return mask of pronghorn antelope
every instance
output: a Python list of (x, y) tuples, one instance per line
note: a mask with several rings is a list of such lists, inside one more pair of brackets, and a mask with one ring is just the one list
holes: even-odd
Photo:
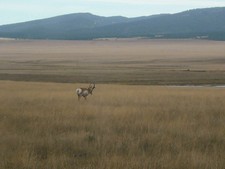
[(77, 87), (76, 92), (78, 96), (78, 100), (80, 100), (81, 97), (84, 97), (86, 101), (86, 97), (90, 94), (92, 95), (92, 91), (94, 90), (95, 86), (95, 84), (90, 84), (88, 88), (78, 88)]

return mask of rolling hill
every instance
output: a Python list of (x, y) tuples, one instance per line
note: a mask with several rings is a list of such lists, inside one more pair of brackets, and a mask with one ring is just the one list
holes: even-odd
[(98, 16), (88, 13), (80, 13), (64, 15), (50, 18), (26, 22), (0, 26), (0, 37), (10, 38), (33, 39), (54, 39), (77, 40), (86, 40), (100, 38), (129, 38), (133, 37), (156, 38), (200, 38), (218, 40), (225, 40), (225, 7), (220, 7), (216, 8), (195, 9), (173, 14), (164, 14), (131, 18), (119, 16), (107, 17)]

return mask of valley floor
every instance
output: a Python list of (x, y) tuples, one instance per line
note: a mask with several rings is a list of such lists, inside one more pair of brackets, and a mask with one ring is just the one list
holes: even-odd
[(224, 55), (225, 51), (225, 42), (198, 40), (160, 40), (138, 39), (112, 39), (110, 40), (76, 41), (20, 40), (0, 40), (0, 80), (35, 81), (77, 83), (86, 83), (93, 82), (102, 83), (137, 84), (166, 85), (225, 85), (225, 59)]

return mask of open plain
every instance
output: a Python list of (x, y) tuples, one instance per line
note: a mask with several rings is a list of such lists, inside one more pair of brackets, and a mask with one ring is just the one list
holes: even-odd
[[(51, 41), (11, 40), (0, 40), (0, 153), (0, 169), (7, 169), (105, 169), (225, 169), (225, 163), (225, 88), (209, 87), (178, 87), (173, 85), (225, 85), (225, 47), (225, 42), (194, 40), (151, 40), (135, 39), (131, 40), (121, 39), (86, 41)], [(92, 96), (88, 96), (87, 101), (82, 98), (79, 102), (74, 90), (78, 87), (88, 87), (88, 82), (96, 82), (96, 87)]]
[(137, 39), (110, 39), (106, 40), (82, 41), (54, 41), (12, 40), (0, 40), (0, 79), (5, 80), (37, 81), (60, 82), (78, 82), (87, 83), (91, 81), (98, 83), (119, 83), (128, 84), (181, 85), (225, 84), (225, 42), (208, 41), (200, 40), (159, 40)]

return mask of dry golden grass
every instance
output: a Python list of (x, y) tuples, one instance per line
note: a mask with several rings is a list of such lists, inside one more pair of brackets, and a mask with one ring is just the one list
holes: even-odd
[(75, 169), (157, 169), (225, 169), (225, 98), (225, 88), (187, 88), (144, 86), (110, 85), (97, 85), (93, 95), (89, 97), (87, 101), (84, 100), (78, 101), (75, 95), (75, 88), (81, 85), (86, 86), (85, 84), (36, 83), (26, 82), (22, 82), (0, 81), (0, 86), (1, 90), (0, 97), (0, 160), (0, 168), (3, 169)]

